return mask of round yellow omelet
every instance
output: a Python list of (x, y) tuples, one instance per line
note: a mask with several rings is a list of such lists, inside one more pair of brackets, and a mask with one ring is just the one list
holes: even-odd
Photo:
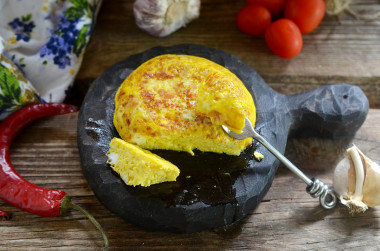
[(206, 152), (226, 153), (232, 155), (238, 155), (251, 143), (253, 139), (238, 140), (231, 137), (223, 131), (221, 125), (225, 125), (235, 132), (239, 132), (243, 129), (245, 117), (249, 118), (252, 124), (255, 125), (256, 111), (253, 98), (239, 78), (230, 71), (224, 67), (204, 58), (194, 56), (165, 54), (154, 58), (142, 64), (129, 75), (120, 86), (115, 97), (115, 103), (114, 124), (121, 138), (128, 142), (135, 144), (146, 149), (163, 149), (181, 151), (186, 151), (193, 154), (193, 148)]

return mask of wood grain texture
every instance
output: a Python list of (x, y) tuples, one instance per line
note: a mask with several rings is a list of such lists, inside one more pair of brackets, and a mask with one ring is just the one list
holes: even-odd
[[(358, 248), (374, 250), (380, 245), (380, 208), (373, 208), (363, 214), (351, 216), (343, 206), (339, 206), (333, 210), (327, 211), (321, 208), (317, 200), (309, 196), (305, 191), (305, 184), (284, 167), (280, 167), (276, 175), (272, 186), (263, 201), (256, 210), (243, 220), (228, 228), (191, 234), (175, 234), (156, 232), (149, 232), (124, 221), (111, 213), (100, 204), (93, 194), (82, 174), (79, 155), (76, 145), (76, 131), (77, 113), (43, 119), (33, 124), (22, 132), (14, 142), (11, 152), (11, 158), (15, 167), (21, 175), (31, 182), (45, 187), (64, 190), (72, 197), (73, 201), (89, 211), (100, 223), (107, 233), (110, 240), (110, 250), (280, 250), (319, 250), (331, 248), (335, 250)], [(0, 201), (0, 209), (13, 213), (13, 217), (10, 221), (0, 220), (0, 250), (100, 250), (103, 244), (100, 234), (84, 216), (74, 211), (64, 217), (52, 218), (44, 218), (25, 213)], [(355, 137), (354, 143), (374, 160), (380, 163), (380, 110), (371, 109), (366, 121)], [(305, 166), (299, 166), (308, 176), (319, 178), (327, 183), (331, 183), (333, 165), (321, 170), (316, 163)], [(323, 143), (319, 142), (320, 147), (316, 150), (322, 151)], [(301, 162), (304, 155), (297, 155)]]
[[(120, 0), (104, 1), (90, 44), (86, 52), (82, 66), (77, 76), (74, 89), (76, 93), (72, 94), (70, 102), (80, 102), (88, 87), (105, 69), (129, 56), (157, 46), (169, 46), (184, 43), (193, 43), (223, 50), (236, 56), (255, 69), (271, 87), (282, 93), (291, 94), (297, 93), (324, 85), (344, 82), (358, 85), (364, 90), (369, 99), (372, 108), (380, 108), (380, 49), (380, 18), (371, 21), (359, 20), (346, 12), (342, 13), (338, 16), (326, 16), (319, 27), (311, 33), (303, 36), (304, 44), (302, 51), (297, 57), (289, 60), (282, 59), (274, 55), (267, 47), (262, 37), (254, 38), (241, 33), (237, 28), (235, 22), (235, 17), (238, 12), (245, 4), (244, 0), (233, 1), (225, 0), (202, 0), (200, 18), (169, 36), (164, 38), (153, 37), (140, 30), (135, 24), (132, 12), (133, 6), (133, 1)], [(360, 13), (374, 13), (380, 11), (380, 0), (353, 0), (349, 8)]]
[[(110, 250), (317, 250), (327, 249), (344, 250), (355, 248), (366, 250), (376, 250), (380, 244), (380, 209), (375, 207), (364, 214), (352, 216), (341, 206), (331, 211), (324, 211), (315, 200), (305, 193), (305, 184), (283, 167), (279, 168), (271, 188), (259, 207), (242, 221), (227, 229), (182, 235), (147, 231), (126, 222), (112, 214), (100, 204), (93, 194), (82, 174), (76, 140), (76, 113), (44, 119), (31, 125), (15, 140), (10, 156), (18, 172), (33, 183), (49, 188), (62, 189), (72, 196), (73, 201), (87, 210), (100, 222), (110, 238)], [(357, 20), (346, 12), (336, 17), (325, 17), (318, 29), (304, 37), (304, 46), (300, 55), (290, 60), (283, 60), (273, 55), (266, 46), (263, 39), (248, 37), (237, 30), (234, 17), (246, 1), (212, 0), (203, 0), (200, 18), (167, 38), (153, 38), (137, 28), (132, 13), (133, 0), (104, 1), (89, 47), (84, 57), (82, 66), (74, 85), (74, 91), (68, 98), (69, 102), (79, 104), (92, 81), (111, 65), (131, 55), (156, 46), (169, 46), (181, 43), (195, 43), (223, 50), (238, 57), (258, 71), (269, 85), (280, 92), (290, 94), (337, 82), (345, 82), (359, 85), (368, 96), (372, 108), (380, 106), (380, 19), (369, 21)], [(0, 220), (0, 250), (100, 250), (103, 244), (100, 234), (84, 216), (74, 210), (64, 217), (52, 218), (43, 218), (20, 211), (0, 201), (0, 209), (12, 213), (13, 217), (11, 221)], [(290, 140), (287, 149), (288, 156), (309, 176), (316, 176), (327, 183), (331, 183), (332, 163), (337, 161), (339, 155), (330, 152), (333, 150), (343, 155), (343, 149), (334, 149), (334, 142)], [(380, 164), (380, 110), (371, 110), (366, 122), (357, 134), (354, 142), (370, 157)], [(351, 8), (357, 11), (372, 12), (380, 11), (380, 2), (376, 0), (353, 0)]]

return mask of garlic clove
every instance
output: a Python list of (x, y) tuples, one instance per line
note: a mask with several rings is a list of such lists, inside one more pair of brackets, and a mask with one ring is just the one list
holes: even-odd
[(348, 206), (351, 213), (363, 212), (367, 210), (369, 206), (373, 207), (374, 206), (380, 205), (380, 166), (366, 156), (354, 145), (351, 148), (347, 149), (348, 156), (341, 160), (338, 164), (334, 172), (333, 185), (334, 183), (334, 190), (338, 195), (342, 204)]
[(359, 153), (364, 160), (365, 166), (365, 180), (363, 186), (362, 193), (363, 191), (363, 202), (369, 206), (372, 207), (378, 205), (380, 205), (380, 166), (376, 163), (371, 160), (367, 157), (361, 152), (359, 150)]
[(135, 0), (133, 8), (136, 25), (141, 29), (154, 36), (161, 37), (167, 36), (184, 26), (193, 20), (199, 17), (200, 11), (200, 0)]
[(353, 183), (355, 178), (351, 176), (350, 182), (349, 182), (349, 178), (348, 173), (349, 175), (349, 169), (352, 169), (351, 163), (349, 158), (343, 158), (337, 165), (337, 166), (335, 170), (333, 178), (334, 190), (337, 194), (342, 195), (347, 195), (349, 190), (349, 183)]

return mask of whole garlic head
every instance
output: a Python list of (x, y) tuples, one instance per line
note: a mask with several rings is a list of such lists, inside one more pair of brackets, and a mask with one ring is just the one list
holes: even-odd
[(355, 145), (348, 149), (347, 150), (348, 156), (341, 160), (335, 169), (333, 181), (334, 191), (337, 193), (342, 204), (348, 206), (351, 213), (365, 212), (369, 207), (380, 205), (380, 166), (365, 156)]
[(351, 1), (352, 0), (325, 0), (326, 8), (326, 13), (330, 15), (336, 15), (342, 12), (347, 8)]
[(133, 10), (136, 24), (139, 28), (154, 36), (161, 37), (167, 36), (185, 25), (191, 21), (199, 17), (200, 11), (200, 0), (135, 0)]

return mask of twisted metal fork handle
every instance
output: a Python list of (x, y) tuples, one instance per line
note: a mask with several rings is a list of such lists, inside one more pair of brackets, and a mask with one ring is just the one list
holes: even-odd
[(333, 190), (331, 189), (321, 181), (317, 178), (313, 178), (311, 179), (312, 183), (311, 184), (307, 186), (306, 190), (311, 196), (315, 198), (319, 197), (320, 203), (325, 209), (331, 209), (335, 207), (337, 200), (336, 196)]

